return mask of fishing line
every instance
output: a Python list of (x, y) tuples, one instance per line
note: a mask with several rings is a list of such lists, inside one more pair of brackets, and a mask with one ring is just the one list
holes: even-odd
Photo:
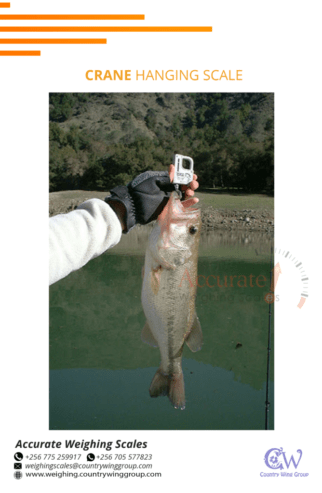
[[(273, 303), (269, 303), (268, 314), (268, 333), (267, 356), (267, 363), (266, 386), (266, 390), (265, 413), (265, 430), (269, 430), (269, 409), (270, 405), (269, 398), (269, 383), (270, 363), (271, 341), (271, 308)], [(273, 244), (271, 247), (270, 274), (270, 286), (272, 286), (273, 266)], [(275, 295), (272, 293), (273, 297)]]

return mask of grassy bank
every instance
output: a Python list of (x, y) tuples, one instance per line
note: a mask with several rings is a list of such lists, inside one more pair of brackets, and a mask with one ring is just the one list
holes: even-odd
[[(242, 230), (246, 232), (259, 231), (263, 233), (267, 233), (272, 234), (274, 226), (274, 198), (263, 194), (243, 194), (231, 192), (223, 193), (198, 192), (197, 196), (200, 200), (199, 204), (202, 211), (202, 219), (204, 232), (216, 229), (227, 230)], [(107, 192), (88, 191), (76, 190), (74, 191), (68, 191), (54, 192), (49, 194), (49, 215), (51, 216), (72, 211), (81, 203), (89, 199), (94, 198), (105, 199)]]
[[(197, 195), (200, 200), (200, 206), (203, 208), (210, 206), (216, 209), (226, 209), (230, 211), (242, 211), (249, 209), (258, 211), (265, 210), (273, 212), (274, 208), (274, 198), (263, 194), (243, 194), (231, 192), (223, 193), (198, 192)], [(65, 213), (73, 209), (86, 200), (93, 198), (97, 198), (104, 199), (108, 194), (105, 192), (90, 191), (75, 190), (69, 191), (54, 192), (49, 194), (49, 208), (50, 215), (55, 215), (59, 213)]]
[(198, 195), (202, 207), (210, 206), (219, 209), (235, 210), (242, 211), (246, 209), (250, 209), (258, 211), (263, 210), (274, 211), (274, 198), (265, 194), (252, 194), (233, 192), (219, 193), (199, 192)]

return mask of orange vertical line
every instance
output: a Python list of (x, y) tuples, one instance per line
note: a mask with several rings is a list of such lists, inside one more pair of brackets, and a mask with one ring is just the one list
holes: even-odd
[(301, 297), (300, 301), (297, 306), (297, 307), (301, 309), (303, 306), (306, 300), (304, 297)]
[(60, 38), (56, 39), (42, 39), (38, 38), (32, 39), (13, 39), (7, 38), (9, 39), (0, 39), (0, 44), (104, 44), (108, 43), (106, 39), (88, 39), (90, 38), (82, 39), (64, 39)]
[(144, 20), (146, 16), (142, 15), (46, 15), (22, 14), (24, 15), (19, 14), (17, 15), (0, 15), (0, 20)]
[(0, 56), (40, 56), (42, 52), (38, 51), (0, 51)]
[(54, 27), (50, 26), (19, 26), (14, 27), (10, 26), (0, 26), (0, 32), (212, 32), (212, 27), (208, 26), (184, 26), (176, 27), (172, 26), (166, 27), (154, 26), (134, 27), (98, 27), (92, 26), (88, 27), (84, 26), (80, 26), (74, 27), (75, 26), (64, 27), (58, 26)]

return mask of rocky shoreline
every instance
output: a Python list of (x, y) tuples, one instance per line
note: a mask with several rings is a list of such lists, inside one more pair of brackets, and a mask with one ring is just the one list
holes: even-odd
[(256, 211), (251, 209), (239, 210), (217, 209), (210, 206), (201, 209), (202, 213), (202, 219), (203, 231), (205, 232), (209, 230), (220, 229), (229, 231), (234, 230), (242, 230), (246, 232), (255, 231), (271, 234), (274, 232), (274, 217), (273, 212), (265, 209)]
[[(259, 232), (272, 235), (274, 231), (274, 214), (272, 210), (264, 209), (255, 210), (251, 209), (238, 210), (238, 209), (215, 208), (211, 206), (203, 206), (201, 203), (202, 221), (202, 232), (206, 232), (214, 230), (238, 231), (242, 231), (246, 233), (253, 232)], [(91, 192), (80, 197), (74, 198), (62, 198), (60, 194), (52, 192), (49, 196), (49, 216), (67, 213), (77, 208), (79, 204), (93, 197)], [(103, 199), (107, 193), (96, 192), (96, 197)]]

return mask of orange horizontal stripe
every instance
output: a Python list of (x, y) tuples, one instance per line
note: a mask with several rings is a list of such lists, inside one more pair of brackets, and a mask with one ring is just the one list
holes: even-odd
[(10, 8), (10, 3), (6, 2), (8, 3), (4, 2), (0, 2), (0, 8)]
[(32, 39), (13, 39), (9, 38), (7, 39), (0, 39), (0, 44), (106, 44), (108, 40), (104, 39), (59, 39), (61, 38), (55, 39), (42, 39), (38, 38)]
[(41, 52), (39, 51), (0, 51), (0, 56), (40, 56)]
[(0, 15), (0, 20), (144, 20), (146, 16), (142, 15), (41, 15), (26, 14), (22, 15), (20, 14), (18, 15)]
[(212, 27), (206, 26), (199, 27), (193, 26), (185, 26), (175, 27), (171, 26), (167, 27), (154, 26), (134, 27), (96, 27), (92, 26), (88, 27), (63, 27), (59, 26), (53, 27), (49, 26), (45, 27), (36, 27), (24, 26), (14, 27), (8, 26), (4, 27), (0, 26), (0, 32), (212, 32)]

